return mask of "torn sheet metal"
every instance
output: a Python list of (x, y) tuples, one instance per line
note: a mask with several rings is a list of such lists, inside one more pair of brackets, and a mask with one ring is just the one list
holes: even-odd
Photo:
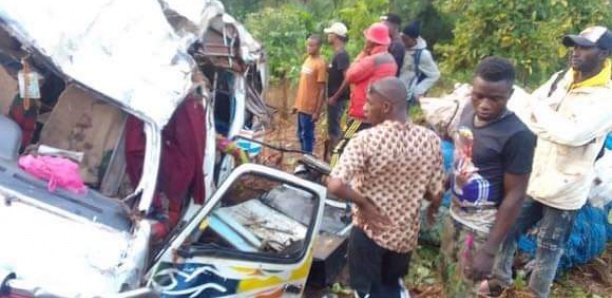
[(0, 252), (0, 269), (15, 272), (19, 279), (27, 282), (46, 292), (59, 294), (63, 297), (83, 297), (106, 296), (119, 292), (124, 284), (131, 287), (138, 286), (145, 264), (147, 245), (150, 234), (150, 228), (137, 228), (134, 235), (116, 230), (103, 225), (88, 222), (62, 210), (50, 208), (33, 200), (11, 196), (0, 189), (0, 233), (4, 240)]
[(178, 36), (168, 22), (158, 0), (90, 0), (86, 1), (70, 0), (42, 1), (34, 0), (0, 0), (0, 16), (6, 29), (28, 48), (32, 48), (48, 58), (57, 69), (88, 87), (106, 95), (120, 105), (145, 118), (151, 120), (161, 127), (165, 125), (191, 85), (191, 70), (195, 63), (187, 53), (186, 42)]
[[(248, 64), (252, 63), (256, 63), (264, 59), (263, 48), (261, 44), (247, 31), (245, 27), (229, 14), (225, 13), (225, 9), (221, 1), (213, 0), (198, 1), (188, 0), (160, 0), (163, 4), (167, 15), (178, 15), (182, 17), (182, 21), (172, 22), (178, 34), (186, 34), (186, 32), (197, 35), (200, 40), (209, 28), (213, 28), (219, 32), (224, 33), (226, 25), (235, 28), (240, 45), (240, 56), (242, 60)], [(169, 11), (173, 13), (166, 12)]]

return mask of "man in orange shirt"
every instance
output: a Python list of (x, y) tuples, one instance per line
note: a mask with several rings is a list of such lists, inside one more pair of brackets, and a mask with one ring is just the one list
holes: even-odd
[(313, 152), (315, 140), (315, 124), (319, 118), (325, 95), (325, 89), (327, 74), (327, 69), (325, 61), (320, 55), (320, 49), (322, 44), (322, 40), (319, 36), (313, 35), (307, 39), (307, 47), (308, 57), (302, 66), (298, 90), (293, 112), (297, 112), (298, 126), (298, 136), (301, 146), (301, 150), (309, 153)]

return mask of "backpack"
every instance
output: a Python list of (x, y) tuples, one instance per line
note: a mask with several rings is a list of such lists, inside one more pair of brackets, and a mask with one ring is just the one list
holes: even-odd
[(416, 82), (417, 84), (424, 80), (427, 76), (426, 74), (422, 73), (419, 67), (421, 56), (424, 49), (417, 49), (415, 52), (414, 56), (415, 74)]
[[(422, 81), (427, 78), (426, 74), (422, 73), (419, 67), (420, 62), (422, 53), (424, 49), (416, 49), (414, 55), (414, 56), (415, 75), (410, 84), (411, 87), (415, 86)], [(409, 100), (407, 101), (411, 104), (412, 104), (416, 101), (413, 94), (411, 94)]]
[[(566, 69), (560, 72), (559, 72), (557, 76), (552, 83), (547, 97), (550, 97), (556, 90), (560, 81), (562, 80), (565, 75), (569, 70), (570, 69)], [(595, 161), (597, 161), (603, 157), (606, 151), (607, 143), (608, 142), (604, 142), (604, 144), (602, 148), (598, 154)], [(611, 134), (609, 134), (608, 137), (609, 139)]]

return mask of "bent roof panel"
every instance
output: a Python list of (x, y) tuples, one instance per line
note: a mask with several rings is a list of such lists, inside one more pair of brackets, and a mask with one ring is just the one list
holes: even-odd
[(186, 42), (176, 35), (164, 16), (160, 3), (156, 0), (61, 0), (49, 1), (27, 0), (0, 0), (0, 16), (6, 28), (27, 47), (35, 49), (48, 58), (53, 65), (64, 74), (92, 89), (105, 95), (120, 105), (143, 117), (151, 120), (161, 127), (165, 125), (191, 85), (191, 69), (194, 64), (186, 49)]

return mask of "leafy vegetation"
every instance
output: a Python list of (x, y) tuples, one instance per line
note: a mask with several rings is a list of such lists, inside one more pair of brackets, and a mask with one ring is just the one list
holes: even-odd
[(295, 79), (305, 54), (304, 40), (311, 33), (320, 33), (333, 21), (343, 21), (349, 29), (350, 41), (346, 48), (354, 58), (363, 46), (362, 31), (369, 25), (377, 21), (382, 14), (391, 11), (400, 14), (406, 22), (417, 19), (422, 22), (422, 34), (428, 42), (441, 66), (446, 86), (453, 86), (448, 82), (469, 80), (473, 69), (481, 58), (491, 55), (498, 55), (511, 59), (517, 67), (519, 82), (523, 85), (532, 88), (540, 84), (557, 71), (564, 67), (567, 60), (567, 50), (558, 42), (562, 36), (570, 32), (578, 32), (588, 25), (601, 24), (612, 26), (612, 2), (608, 0), (547, 0), (541, 1), (519, 0), (418, 0), (412, 1), (386, 0), (225, 0), (225, 4), (230, 12), (245, 21), (250, 31), (266, 45), (273, 79)]
[(610, 1), (600, 0), (551, 0), (541, 1), (507, 0), (492, 1), (486, 0), (435, 0), (435, 7), (445, 16), (456, 19), (453, 31), (454, 39), (436, 48), (441, 64), (443, 73), (464, 80), (479, 60), (486, 56), (495, 55), (506, 57), (513, 61), (517, 69), (519, 82), (526, 86), (535, 87), (547, 79), (553, 73), (565, 67), (568, 50), (560, 44), (560, 38), (570, 32), (577, 33), (589, 25), (598, 24), (612, 25), (612, 5)]
[[(322, 34), (324, 28), (328, 26), (334, 21), (343, 21), (349, 29), (349, 42), (346, 50), (355, 57), (363, 46), (363, 39), (362, 30), (378, 20), (380, 16), (388, 10), (389, 5), (387, 0), (340, 0), (328, 1), (318, 0), (314, 1), (273, 1), (276, 5), (263, 7), (256, 11), (246, 14), (245, 24), (255, 37), (262, 41), (266, 48), (273, 80), (296, 79), (302, 62), (305, 57), (305, 40), (311, 33)], [(239, 6), (236, 1), (231, 1), (235, 7), (242, 9), (246, 7), (259, 7), (255, 3)], [(326, 56), (329, 56), (329, 48), (326, 48)]]

